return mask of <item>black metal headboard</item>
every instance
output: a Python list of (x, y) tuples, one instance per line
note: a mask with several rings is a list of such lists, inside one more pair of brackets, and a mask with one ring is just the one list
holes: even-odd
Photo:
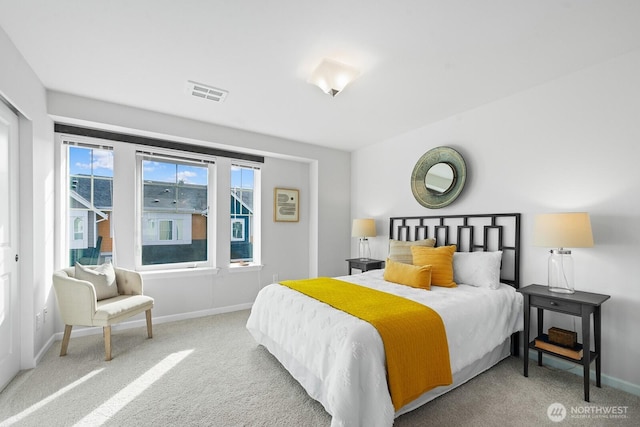
[(465, 252), (480, 251), (502, 251), (501, 281), (516, 288), (520, 286), (520, 213), (515, 213), (502, 214), (482, 214), (427, 216), (390, 217), (389, 239), (405, 241), (412, 241), (429, 238), (436, 238), (436, 246), (451, 245), (455, 243), (457, 251)]

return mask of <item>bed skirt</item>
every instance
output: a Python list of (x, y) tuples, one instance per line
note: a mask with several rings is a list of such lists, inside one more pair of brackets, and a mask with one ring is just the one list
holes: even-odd
[(507, 338), (502, 344), (497, 346), (490, 352), (472, 364), (465, 367), (460, 371), (453, 373), (453, 381), (452, 385), (439, 387), (428, 392), (398, 410), (395, 415), (396, 418), (401, 415), (411, 411), (463, 384), (492, 367), (504, 359), (510, 356), (510, 346), (511, 348), (510, 338)]

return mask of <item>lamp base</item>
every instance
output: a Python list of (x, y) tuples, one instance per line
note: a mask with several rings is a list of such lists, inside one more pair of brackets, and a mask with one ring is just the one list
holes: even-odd
[(573, 263), (570, 250), (560, 248), (560, 249), (551, 250), (548, 262), (548, 288), (550, 292), (569, 294), (575, 294), (573, 276)]
[(575, 293), (575, 290), (566, 288), (562, 288), (554, 287), (549, 286), (548, 289), (551, 292), (562, 293), (567, 294), (571, 294)]
[(359, 248), (359, 256), (360, 260), (365, 260), (371, 258), (371, 253), (368, 240), (366, 237), (362, 237), (361, 239), (360, 237)]

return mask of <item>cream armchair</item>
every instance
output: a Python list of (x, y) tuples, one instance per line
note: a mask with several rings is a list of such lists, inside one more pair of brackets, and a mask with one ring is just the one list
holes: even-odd
[[(98, 300), (96, 288), (90, 281), (75, 279), (75, 267), (70, 267), (53, 273), (53, 283), (62, 320), (65, 324), (65, 330), (61, 347), (60, 356), (66, 355), (72, 328), (74, 326), (103, 326), (106, 360), (112, 360), (111, 351), (111, 326), (139, 313), (146, 312), (146, 321), (148, 338), (152, 338), (152, 323), (151, 312), (154, 302), (153, 298), (143, 295), (143, 282), (139, 273), (132, 271), (114, 267), (117, 290), (117, 295)], [(96, 269), (96, 266), (84, 268)]]

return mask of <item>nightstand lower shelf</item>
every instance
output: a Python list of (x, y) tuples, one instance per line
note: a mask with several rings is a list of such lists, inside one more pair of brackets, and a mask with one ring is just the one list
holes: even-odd
[[(535, 341), (531, 341), (529, 344), (529, 349), (530, 349), (562, 359), (573, 363), (580, 364), (580, 365), (584, 364), (584, 357), (577, 359), (560, 354), (553, 351), (541, 348), (535, 345)], [(589, 361), (592, 362), (599, 356), (596, 352), (590, 351), (590, 357)]]

